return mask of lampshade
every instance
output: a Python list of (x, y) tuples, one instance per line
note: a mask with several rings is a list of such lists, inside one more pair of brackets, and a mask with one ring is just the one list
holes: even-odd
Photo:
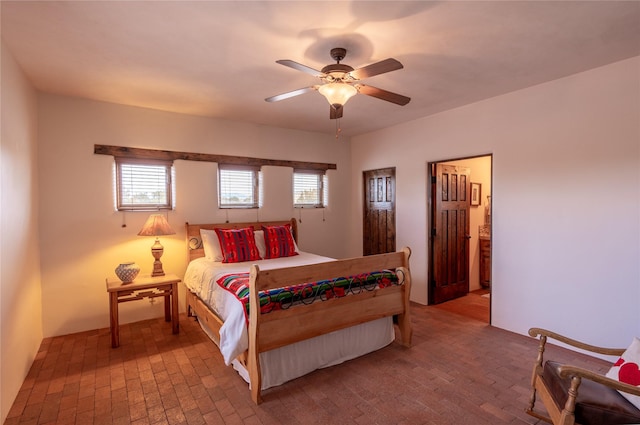
[(142, 228), (138, 234), (138, 236), (153, 236), (172, 235), (176, 232), (171, 228), (164, 215), (160, 214), (152, 214), (147, 220)]
[(328, 101), (331, 106), (338, 105), (342, 106), (353, 96), (357, 93), (357, 89), (351, 85), (347, 84), (343, 82), (335, 82), (322, 85), (317, 89)]

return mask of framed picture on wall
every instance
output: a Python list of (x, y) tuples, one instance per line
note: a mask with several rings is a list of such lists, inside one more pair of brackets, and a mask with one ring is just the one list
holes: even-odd
[(479, 206), (481, 202), (481, 184), (479, 183), (471, 183), (470, 205), (473, 206)]

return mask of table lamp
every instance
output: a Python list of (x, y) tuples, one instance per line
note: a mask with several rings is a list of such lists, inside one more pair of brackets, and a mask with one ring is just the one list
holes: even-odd
[(175, 234), (175, 231), (171, 228), (163, 214), (152, 214), (147, 220), (138, 235), (139, 236), (155, 236), (156, 238), (155, 243), (152, 245), (151, 250), (152, 254), (155, 259), (151, 276), (164, 276), (165, 274), (160, 259), (163, 254), (163, 247), (160, 243), (159, 236)]

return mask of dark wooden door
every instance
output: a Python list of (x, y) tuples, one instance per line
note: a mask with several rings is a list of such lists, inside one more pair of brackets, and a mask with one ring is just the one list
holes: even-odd
[(470, 169), (446, 164), (432, 164), (432, 204), (431, 231), (430, 298), (432, 305), (465, 295), (469, 292), (469, 184)]
[(364, 182), (363, 245), (363, 255), (369, 255), (392, 252), (396, 251), (395, 244), (395, 168), (382, 169), (363, 172)]

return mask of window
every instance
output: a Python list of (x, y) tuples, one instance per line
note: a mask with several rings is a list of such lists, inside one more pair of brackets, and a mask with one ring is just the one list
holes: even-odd
[(219, 195), (219, 208), (259, 208), (259, 167), (219, 164), (218, 169)]
[(326, 176), (323, 170), (294, 170), (293, 189), (294, 207), (299, 208), (321, 208), (326, 206)]
[(116, 157), (116, 207), (118, 211), (135, 210), (151, 210), (172, 209), (172, 177), (173, 163), (169, 161), (123, 158)]

